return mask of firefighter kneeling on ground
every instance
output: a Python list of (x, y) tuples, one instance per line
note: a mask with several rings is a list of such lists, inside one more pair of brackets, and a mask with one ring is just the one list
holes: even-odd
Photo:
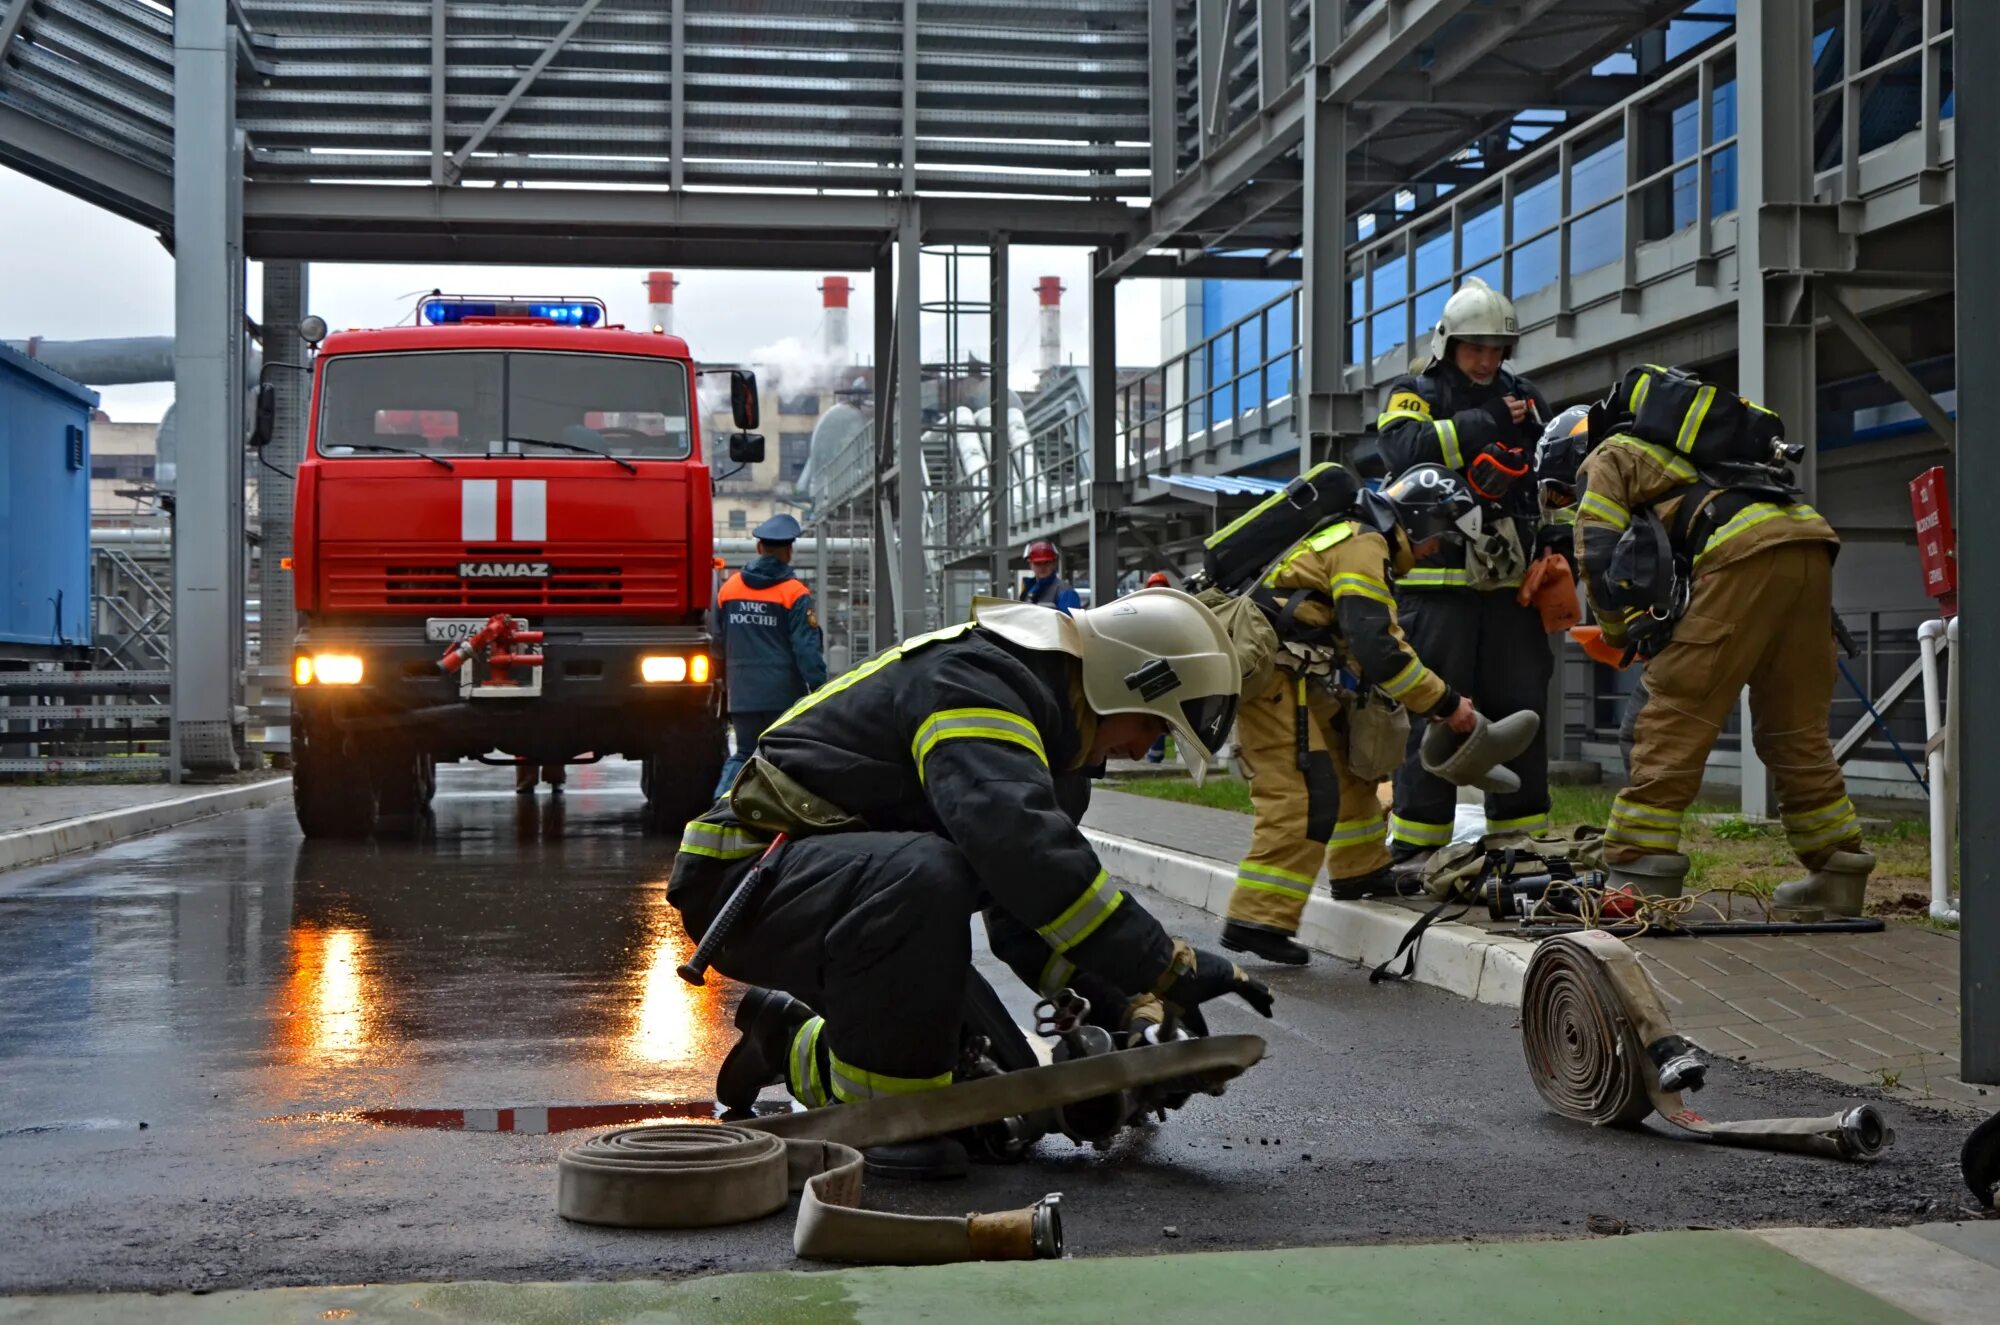
[[(1654, 896), (1680, 896), (1690, 863), (1678, 849), (1686, 811), (1698, 794), (1713, 743), (1747, 685), (1754, 747), (1775, 778), (1786, 836), (1810, 877), (1778, 885), (1774, 907), (1798, 920), (1859, 916), (1875, 860), (1863, 847), (1861, 827), (1830, 745), (1828, 727), (1836, 670), (1831, 571), (1838, 535), (1770, 457), (1783, 454), (1782, 423), (1771, 412), (1668, 369), (1635, 370), (1592, 415), (1590, 448), (1580, 468), (1577, 537), (1587, 592), (1606, 645), (1644, 658), (1647, 699), (1636, 720), (1629, 784), (1614, 800), (1603, 844), (1611, 882)], [(1720, 459), (1705, 453), (1718, 432)]]
[(1472, 703), (1428, 668), (1400, 631), (1390, 579), (1458, 534), (1458, 521), (1474, 510), (1475, 499), (1455, 472), (1422, 464), (1406, 471), (1381, 492), (1362, 492), (1351, 515), (1304, 538), (1278, 561), (1259, 587), (1280, 619), (1280, 649), (1270, 682), (1244, 700), (1238, 723), (1239, 758), (1248, 772), (1255, 819), (1250, 853), (1241, 861), (1221, 940), (1224, 947), (1288, 964), (1305, 964), (1310, 952), (1293, 938), (1323, 858), (1334, 897), (1346, 899), (1395, 891), (1376, 779), (1358, 777), (1350, 759), (1351, 704), (1344, 708), (1330, 687), (1337, 667), (1359, 677), (1360, 685), (1460, 733), (1471, 733), (1478, 719)]
[[(944, 1088), (957, 1064), (971, 950), (968, 917), (984, 908), (992, 950), (1044, 996), (1069, 986), (1114, 1015), (1173, 1005), (1198, 1030), (1201, 1004), (1233, 992), (1268, 1017), (1272, 995), (1229, 960), (1169, 937), (1148, 911), (1111, 881), (1076, 824), (1090, 793), (1086, 769), (1111, 757), (1136, 758), (1168, 730), (1197, 781), (1233, 724), (1241, 669), (1223, 626), (1189, 594), (1148, 588), (1104, 606), (1067, 615), (1024, 603), (979, 603), (972, 621), (904, 641), (803, 699), (771, 724), (727, 798), (686, 827), (667, 893), (693, 936), (702, 936), (780, 828), (786, 832), (748, 909), (720, 945), (715, 967), (752, 986), (734, 1018), (743, 1035), (718, 1073), (717, 1098), (729, 1110), (748, 1109), (762, 1087), (782, 1081), (808, 1107)], [(965, 1149), (943, 1138), (870, 1152), (870, 1168), (889, 1176), (945, 1176), (964, 1171)]]

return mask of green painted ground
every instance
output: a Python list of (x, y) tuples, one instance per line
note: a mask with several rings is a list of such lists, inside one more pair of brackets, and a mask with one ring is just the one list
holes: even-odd
[(1757, 1322), (1761, 1325), (1905, 1325), (1915, 1319), (1744, 1234), (1685, 1232), (1584, 1241), (1355, 1247), (1014, 1264), (730, 1275), (672, 1283), (546, 1284), (483, 1283), (271, 1290), (192, 1296), (119, 1295), (0, 1299), (0, 1322), (77, 1323), (139, 1319), (154, 1325), (345, 1321), (357, 1323), (565, 1325), (570, 1322), (729, 1325), (1006, 1321), (1022, 1324), (1238, 1322), (1254, 1314), (1262, 1325), (1293, 1321), (1446, 1322), (1517, 1325), (1603, 1321), (1628, 1325)]

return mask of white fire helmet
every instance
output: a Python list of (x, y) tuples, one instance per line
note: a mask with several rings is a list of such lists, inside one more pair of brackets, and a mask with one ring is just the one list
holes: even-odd
[(1106, 605), (1076, 612), (1073, 617), (1083, 644), (1082, 673), (1086, 703), (1101, 716), (1132, 711), (1166, 718), (1176, 734), (1179, 756), (1198, 786), (1232, 727), (1241, 685), (1241, 666), (1225, 629), (1212, 612), (1189, 594), (1168, 587), (1143, 588)]
[(1476, 277), (1470, 277), (1447, 301), (1432, 334), (1430, 368), (1448, 361), (1450, 342), (1455, 339), (1465, 339), (1481, 344), (1501, 344), (1511, 354), (1519, 339), (1519, 326), (1514, 306), (1508, 298)]

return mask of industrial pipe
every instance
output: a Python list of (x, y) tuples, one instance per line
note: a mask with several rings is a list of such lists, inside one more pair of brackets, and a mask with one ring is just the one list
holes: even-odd
[[(75, 381), (97, 387), (172, 382), (176, 378), (174, 336), (147, 336), (48, 342), (38, 337), (3, 342), (9, 347)], [(246, 375), (254, 382), (261, 368), (261, 349), (253, 342), (246, 347)]]
[[(1936, 919), (1957, 922), (1959, 912), (1949, 904), (1952, 851), (1951, 817), (1955, 799), (1952, 787), (1956, 772), (1951, 731), (1955, 724), (1958, 674), (1956, 651), (1957, 620), (1940, 618), (1923, 621), (1918, 631), (1926, 724), (1929, 809), (1931, 895), (1929, 914)], [(1953, 653), (1950, 682), (1951, 702), (1948, 710), (1941, 698), (1939, 659), (1941, 640)]]

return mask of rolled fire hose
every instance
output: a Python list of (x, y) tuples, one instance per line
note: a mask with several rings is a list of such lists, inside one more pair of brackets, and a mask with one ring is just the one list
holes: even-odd
[(1702, 1069), (1689, 1044), (1675, 1032), (1650, 978), (1625, 942), (1599, 930), (1543, 940), (1528, 966), (1522, 1001), (1523, 1050), (1537, 1091), (1557, 1113), (1598, 1126), (1634, 1126), (1654, 1111), (1672, 1125), (1725, 1145), (1796, 1152), (1845, 1159), (1874, 1159), (1894, 1141), (1894, 1132), (1873, 1105), (1858, 1105), (1828, 1117), (1721, 1122), (1706, 1120), (1683, 1101), (1680, 1086), (1697, 1087)]
[(801, 1195), (793, 1248), (801, 1258), (880, 1264), (935, 1264), (969, 1260), (1052, 1258), (1062, 1255), (1062, 1235), (1056, 1195), (1025, 1209), (959, 1218), (910, 1216), (860, 1209), (864, 1148), (927, 1138), (1160, 1082), (1190, 1079), (1214, 1090), (1260, 1060), (1266, 1043), (1256, 1035), (1225, 1035), (1155, 1044), (955, 1084), (944, 1089), (763, 1118), (739, 1125), (680, 1124), (626, 1128), (565, 1149), (558, 1161), (558, 1214), (575, 1222), (637, 1228), (709, 1227), (757, 1219), (781, 1209), (794, 1191)]

